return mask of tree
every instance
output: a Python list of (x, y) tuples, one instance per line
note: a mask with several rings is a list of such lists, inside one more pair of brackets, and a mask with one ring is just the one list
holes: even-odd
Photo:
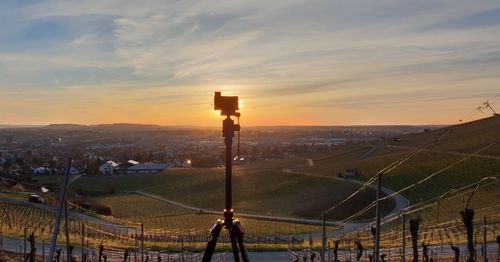
[(413, 260), (414, 262), (418, 262), (418, 236), (419, 226), (422, 220), (419, 218), (415, 218), (417, 219), (410, 219), (409, 223), (410, 225), (410, 231), (412, 239), (413, 255)]
[(468, 262), (470, 262), (474, 261), (474, 252), (475, 252), (474, 248), (473, 237), (473, 227), (474, 211), (473, 209), (465, 208), (464, 210), (460, 212), (464, 226), (466, 227), (467, 239), (467, 246), (469, 254), (468, 257)]

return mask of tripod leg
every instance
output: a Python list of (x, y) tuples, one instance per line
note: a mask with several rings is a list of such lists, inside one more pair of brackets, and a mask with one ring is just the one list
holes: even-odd
[(210, 262), (213, 254), (215, 250), (218, 238), (222, 229), (222, 222), (221, 220), (217, 220), (217, 221), (211, 230), (211, 234), (212, 238), (211, 239), (207, 244), (207, 246), (203, 256), (202, 262)]
[(241, 221), (235, 220), (234, 223), (234, 225), (232, 230), (236, 232), (235, 233), (239, 247), (243, 262), (249, 262), (248, 256), (245, 248), (243, 240), (243, 236), (245, 231), (243, 227), (240, 222)]
[(229, 228), (229, 232), (231, 243), (234, 258), (234, 262), (240, 262), (240, 257), (239, 252), (238, 245), (235, 233), (232, 227), (230, 230)]

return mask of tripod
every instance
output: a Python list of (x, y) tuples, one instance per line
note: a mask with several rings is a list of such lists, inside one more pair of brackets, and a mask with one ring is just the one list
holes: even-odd
[[(227, 229), (229, 234), (232, 249), (235, 262), (249, 262), (243, 241), (243, 236), (245, 231), (240, 222), (240, 221), (233, 219), (234, 212), (232, 208), (232, 147), (234, 132), (240, 130), (240, 124), (235, 124), (228, 114), (226, 118), (223, 122), (223, 128), (222, 132), (225, 139), (226, 167), (225, 165), (226, 181), (225, 203), (224, 216), (224, 221), (218, 219), (211, 230), (211, 240), (209, 240), (202, 260), (204, 262), (210, 262), (216, 247), (217, 241), (223, 228)], [(235, 116), (239, 118), (240, 114), (236, 112)]]

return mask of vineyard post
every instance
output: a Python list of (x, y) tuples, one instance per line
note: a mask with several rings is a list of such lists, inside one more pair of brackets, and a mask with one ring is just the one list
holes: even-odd
[(135, 243), (134, 258), (134, 262), (137, 262), (137, 257), (138, 247), (137, 232), (137, 224), (134, 228), (134, 235)]
[(69, 262), (71, 261), (71, 257), (69, 243), (69, 233), (68, 216), (68, 202), (66, 199), (64, 203), (65, 221), (65, 231), (66, 245), (67, 261)]
[(380, 251), (379, 252), (380, 238), (380, 229), (381, 209), (380, 204), (381, 200), (380, 199), (381, 197), (382, 173), (378, 173), (377, 184), (377, 189), (376, 216), (376, 229), (375, 244), (374, 257), (375, 255), (374, 261), (377, 262), (379, 261)]
[(485, 214), (483, 217), (483, 261), (486, 262), (487, 262), (487, 222)]
[(141, 262), (144, 262), (144, 225), (141, 221)]
[(24, 228), (24, 232), (23, 247), (23, 260), (26, 261), (27, 247), (27, 228)]
[(321, 262), (325, 262), (325, 258), (326, 242), (326, 215), (324, 211), (322, 214), (322, 245), (321, 258)]
[(53, 261), (53, 257), (55, 252), (57, 239), (59, 231), (61, 217), (63, 210), (63, 206), (65, 202), (65, 196), (67, 187), (69, 180), (69, 173), (71, 168), (72, 160), (70, 157), (68, 160), (68, 169), (66, 170), (66, 174), (64, 183), (60, 197), (60, 203), (56, 214), (56, 218), (51, 243), (49, 256), (48, 261)]
[(406, 260), (406, 227), (405, 214), (403, 209), (401, 216), (402, 214), (402, 261), (405, 262)]
[(81, 256), (82, 260), (83, 260), (85, 252), (85, 225), (86, 224), (82, 223), (81, 228)]
[(0, 260), (3, 261), (4, 261), (4, 255), (3, 244), (3, 240), (2, 229), (3, 223), (0, 223)]

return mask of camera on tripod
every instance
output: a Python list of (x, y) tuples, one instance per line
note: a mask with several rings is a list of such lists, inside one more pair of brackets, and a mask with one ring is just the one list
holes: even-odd
[(221, 92), (215, 92), (214, 101), (214, 110), (220, 110), (220, 115), (233, 116), (239, 116), (239, 112), (235, 112), (240, 109), (239, 108), (238, 96), (223, 96), (222, 97)]

